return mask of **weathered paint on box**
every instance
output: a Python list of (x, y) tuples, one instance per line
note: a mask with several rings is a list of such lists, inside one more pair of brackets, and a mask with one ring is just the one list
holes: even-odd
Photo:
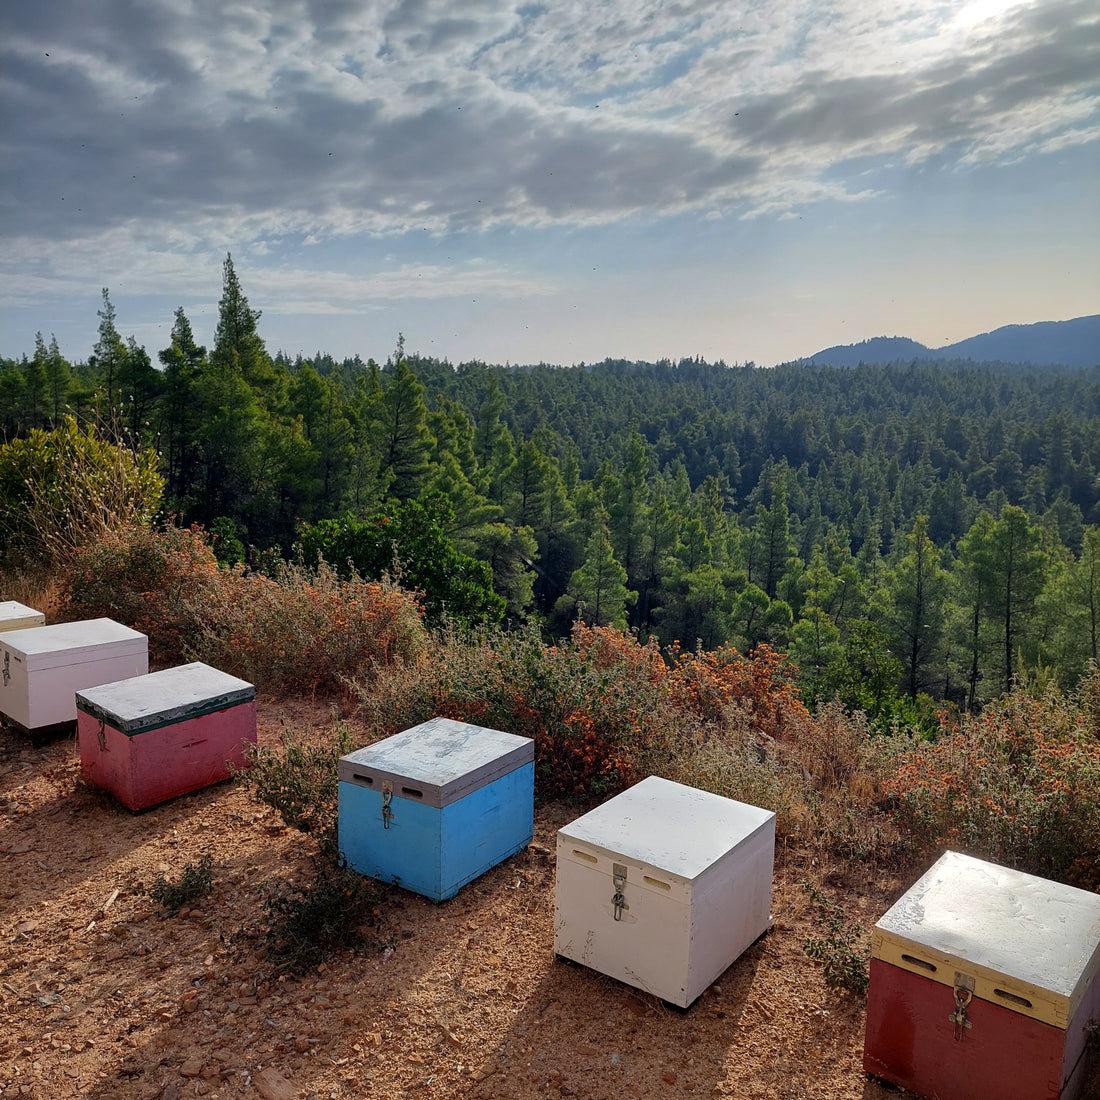
[[(1100, 1020), (1100, 896), (957, 853), (948, 852), (880, 919), (873, 932), (864, 1063), (866, 1071), (916, 1092), (948, 1100), (968, 1100), (996, 1096), (1011, 1100), (1075, 1100), (1082, 1095), (1088, 1022)], [(953, 1019), (957, 998), (963, 1005), (962, 1023)]]
[(82, 689), (148, 673), (148, 640), (146, 636), (109, 619), (101, 618), (76, 622), (28, 628), (0, 635), (0, 711), (22, 727), (33, 730), (76, 720), (76, 693)]
[(198, 662), (77, 692), (78, 734), (83, 778), (111, 793), (130, 809), (136, 811), (230, 778), (231, 769), (247, 766), (248, 746), (257, 744), (255, 689), (251, 684)]
[(534, 745), (531, 739), (447, 719), (435, 719), (341, 758), (339, 769), (338, 835), (340, 848), (349, 866), (370, 877), (395, 883), (438, 902), (453, 896), (463, 886), (527, 845), (533, 836)]
[(45, 614), (16, 601), (0, 601), (0, 633), (45, 625)]
[(686, 1008), (769, 927), (774, 855), (774, 813), (656, 777), (650, 777), (561, 829), (558, 834), (555, 900), (555, 953)]

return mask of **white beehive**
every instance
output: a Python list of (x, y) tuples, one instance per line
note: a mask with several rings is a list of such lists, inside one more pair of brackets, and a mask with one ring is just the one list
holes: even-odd
[(656, 777), (650, 777), (558, 831), (554, 952), (686, 1008), (769, 927), (774, 855), (775, 813)]
[(0, 634), (0, 711), (15, 723), (32, 730), (77, 720), (75, 693), (81, 689), (145, 674), (148, 670), (148, 640), (146, 636), (109, 619), (99, 619), (35, 627)]
[(16, 601), (0, 601), (0, 633), (16, 630), (45, 625), (45, 614)]

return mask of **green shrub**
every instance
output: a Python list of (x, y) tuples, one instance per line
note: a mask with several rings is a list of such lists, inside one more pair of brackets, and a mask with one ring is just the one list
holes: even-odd
[(197, 864), (187, 863), (178, 882), (169, 882), (162, 873), (152, 885), (142, 891), (167, 910), (177, 910), (209, 894), (213, 887), (213, 864), (211, 855), (205, 854)]
[(148, 525), (160, 507), (164, 483), (158, 471), (158, 458), (152, 450), (135, 450), (101, 439), (93, 427), (80, 428), (71, 415), (52, 431), (33, 430), (28, 436), (0, 445), (0, 557), (29, 565), (37, 563), (55, 564), (67, 561), (72, 552), (120, 529)]
[(302, 885), (279, 879), (265, 887), (263, 905), (268, 924), (266, 937), (268, 958), (278, 967), (296, 974), (303, 974), (332, 959), (337, 952), (365, 950), (379, 944), (379, 937), (368, 935), (368, 929), (378, 930), (381, 926), (382, 891), (374, 881), (328, 859), (314, 859), (314, 875)]
[(287, 826), (316, 838), (321, 853), (331, 860), (337, 859), (338, 765), (340, 758), (358, 747), (346, 726), (338, 725), (330, 735), (315, 739), (297, 739), (284, 729), (280, 750), (261, 746), (250, 752), (251, 767), (238, 773), (238, 777), (253, 799), (275, 809)]
[(869, 983), (867, 955), (859, 943), (865, 933), (859, 924), (845, 920), (843, 910), (809, 880), (803, 882), (803, 887), (816, 911), (817, 918), (823, 930), (821, 936), (805, 938), (803, 948), (807, 956), (823, 964), (825, 981), (832, 988), (849, 992), (861, 997), (866, 995)]

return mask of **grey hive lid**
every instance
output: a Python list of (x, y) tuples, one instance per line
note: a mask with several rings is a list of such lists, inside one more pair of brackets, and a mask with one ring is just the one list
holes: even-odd
[(339, 780), (380, 789), (384, 782), (392, 783), (394, 797), (413, 797), (426, 804), (441, 808), (534, 760), (534, 741), (529, 738), (446, 718), (437, 717), (342, 757), (339, 762)]
[(213, 713), (255, 699), (255, 688), (252, 684), (200, 662), (196, 662), (81, 690), (76, 693), (76, 709), (100, 719), (121, 732), (130, 735)]
[(30, 618), (41, 617), (43, 613), (17, 601), (0, 601), (0, 624), (16, 620), (24, 620)]
[(100, 618), (73, 622), (25, 628), (0, 635), (0, 644), (12, 653), (22, 655), (29, 670), (51, 668), (72, 663), (76, 660), (97, 659), (124, 652), (147, 651), (148, 640), (145, 635), (107, 618)]
[(1004, 975), (1036, 990), (1047, 990), (1074, 1005), (1100, 966), (1100, 896), (1095, 894), (955, 852), (947, 852), (892, 906), (875, 926), (878, 939), (893, 937), (988, 972)]
[(602, 849), (606, 854), (654, 867), (682, 881), (690, 883), (727, 854), (735, 849), (775, 819), (775, 813), (652, 775), (559, 830), (561, 836)]

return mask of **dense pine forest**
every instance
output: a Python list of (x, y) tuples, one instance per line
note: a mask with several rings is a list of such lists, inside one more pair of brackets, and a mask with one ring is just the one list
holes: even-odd
[(1100, 647), (1100, 367), (1079, 370), (951, 361), (832, 368), (790, 365), (769, 369), (697, 360), (513, 366), (445, 362), (407, 352), (401, 339), (386, 362), (268, 354), (259, 323), (227, 258), (214, 347), (199, 347), (183, 309), (177, 310), (169, 345), (153, 353), (122, 337), (108, 291), (104, 290), (98, 340), (87, 362), (71, 362), (39, 333), (33, 356), (0, 360), (0, 554), (13, 566), (36, 554), (32, 467), (47, 465), (52, 448), (121, 443), (135, 455), (134, 474), (165, 522), (205, 527), (223, 564), (262, 571), (281, 558), (374, 578), (387, 574), (420, 591), (429, 621), (463, 626), (539, 624), (549, 636), (565, 636), (575, 621), (620, 627), (669, 648), (788, 653), (806, 701), (836, 699), (880, 725), (927, 722), (941, 701), (972, 710), (1023, 681), (1075, 686)]

